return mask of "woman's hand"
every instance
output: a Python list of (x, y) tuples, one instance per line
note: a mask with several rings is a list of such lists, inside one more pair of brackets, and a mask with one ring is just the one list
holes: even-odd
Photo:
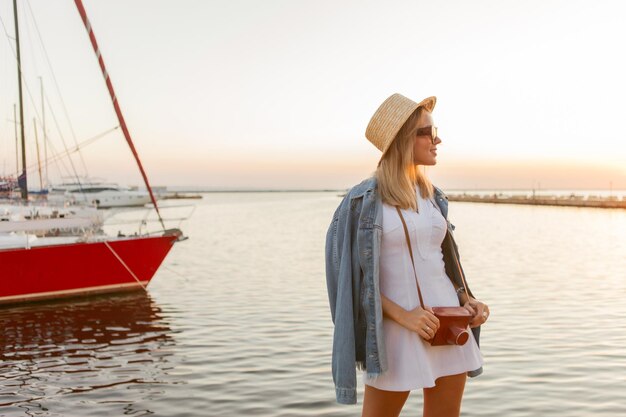
[(470, 323), (470, 328), (477, 327), (486, 322), (490, 314), (488, 306), (484, 303), (480, 301), (470, 297), (469, 301), (465, 302), (463, 306), (473, 315), (473, 319)]
[(418, 306), (414, 310), (406, 311), (401, 316), (399, 323), (404, 327), (416, 333), (425, 340), (429, 340), (433, 338), (440, 325), (439, 320), (433, 313), (432, 309), (429, 306), (424, 309)]

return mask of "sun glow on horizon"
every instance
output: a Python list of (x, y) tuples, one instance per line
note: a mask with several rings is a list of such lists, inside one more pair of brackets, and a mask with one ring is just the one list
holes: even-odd
[[(390, 93), (399, 92), (417, 100), (431, 94), (439, 97), (434, 116), (442, 136), (437, 166), (427, 171), (440, 185), (467, 188), (511, 187), (626, 188), (626, 126), (623, 122), (623, 98), (626, 94), (626, 55), (620, 53), (626, 29), (622, 22), (626, 7), (622, 2), (603, 2), (532, 0), (518, 4), (493, 0), (476, 4), (455, 0), (453, 6), (422, 2), (280, 2), (271, 0), (260, 2), (200, 2), (184, 9), (171, 2), (152, 3), (146, 0), (97, 2), (92, 0), (85, 4), (133, 138), (152, 183), (164, 185), (283, 188), (346, 188), (374, 172), (379, 154), (363, 137), (366, 124), (376, 108)], [(72, 124), (70, 129), (35, 33), (30, 11), (23, 6), (23, 72), (33, 98), (27, 98), (25, 116), (29, 164), (35, 164), (32, 124), (39, 107), (38, 77), (42, 77), (50, 103), (47, 129), (58, 150), (63, 150), (58, 131), (73, 146), (73, 130), (79, 143), (118, 124), (82, 23), (71, 3), (30, 0)], [(0, 43), (0, 175), (15, 172), (13, 105), (17, 100), (16, 73), (10, 39)], [(117, 131), (83, 150), (90, 175), (126, 183), (142, 182), (122, 136)], [(12, 4), (0, 2), (0, 16), (12, 33)], [(53, 109), (60, 125), (53, 124)]]

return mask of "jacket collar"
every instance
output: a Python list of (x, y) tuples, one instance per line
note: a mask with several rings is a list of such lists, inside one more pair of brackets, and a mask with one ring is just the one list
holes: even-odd
[[(369, 177), (353, 188), (351, 192), (351, 198), (357, 198), (362, 196), (368, 192), (374, 192), (377, 186), (377, 179), (374, 177)], [(436, 201), (439, 202), (440, 199), (448, 200), (448, 198), (444, 192), (437, 186), (433, 186), (434, 190), (434, 196)]]
[[(377, 223), (381, 225), (382, 219), (382, 202), (379, 195), (376, 193), (377, 181), (375, 177), (371, 177), (366, 179), (351, 189), (350, 194), (350, 199), (354, 199), (362, 197), (366, 195), (374, 196), (376, 199), (377, 210), (380, 217), (376, 219)], [(434, 190), (434, 200), (442, 215), (447, 221), (448, 207), (448, 198), (445, 194), (439, 187), (433, 186)]]

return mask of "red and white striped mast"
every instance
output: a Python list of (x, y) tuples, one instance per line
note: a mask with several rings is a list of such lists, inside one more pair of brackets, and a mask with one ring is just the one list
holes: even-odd
[(165, 228), (157, 203), (137, 152), (133, 143), (122, 113), (110, 78), (106, 68), (93, 31), (82, 2), (82, 0), (75, 0), (76, 6), (86, 28), (104, 78), (118, 119), (123, 133), (128, 144), (134, 156), (139, 168), (153, 204), (163, 229)]

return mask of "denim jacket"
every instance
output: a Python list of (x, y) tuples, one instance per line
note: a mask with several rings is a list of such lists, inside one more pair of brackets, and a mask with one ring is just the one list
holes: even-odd
[[(383, 316), (379, 278), (379, 261), (382, 233), (382, 200), (377, 191), (377, 182), (375, 178), (368, 178), (351, 189), (344, 198), (335, 212), (327, 233), (325, 253), (327, 286), (332, 320), (334, 324), (332, 359), (332, 370), (337, 402), (344, 404), (356, 404), (356, 368), (366, 371), (369, 377), (377, 376), (387, 371), (387, 360), (383, 335)], [(462, 286), (460, 274), (455, 265), (452, 250), (458, 255), (458, 249), (453, 236), (454, 226), (447, 220), (448, 204), (447, 196), (435, 186), (434, 198), (448, 226), (442, 245), (446, 273), (458, 286)], [(479, 341), (480, 327), (472, 328), (475, 339)], [(483, 373), (481, 368), (467, 373), (472, 377)], [(467, 288), (470, 295), (474, 297), (471, 290)]]

